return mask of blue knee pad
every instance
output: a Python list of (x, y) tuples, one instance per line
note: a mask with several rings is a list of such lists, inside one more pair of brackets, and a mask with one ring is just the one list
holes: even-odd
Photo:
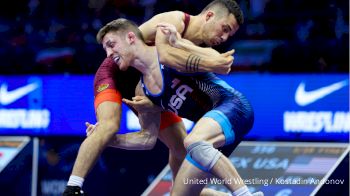
[(207, 172), (208, 171), (212, 169), (212, 168), (216, 163), (219, 159), (221, 157), (222, 153), (213, 147), (213, 145), (207, 142), (203, 141), (193, 143), (186, 148), (188, 154), (185, 158), (195, 166), (203, 171)]

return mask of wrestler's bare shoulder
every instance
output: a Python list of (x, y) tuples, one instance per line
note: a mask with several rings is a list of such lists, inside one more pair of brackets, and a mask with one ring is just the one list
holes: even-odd
[(170, 12), (166, 12), (158, 14), (151, 19), (156, 20), (162, 22), (170, 23), (176, 26), (182, 24), (184, 20), (185, 14), (184, 16), (184, 12), (180, 11), (168, 11)]

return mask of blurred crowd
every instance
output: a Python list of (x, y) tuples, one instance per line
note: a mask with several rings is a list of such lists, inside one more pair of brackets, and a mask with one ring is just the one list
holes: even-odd
[[(193, 15), (197, 14), (212, 0), (73, 0), (3, 0), (0, 4), (0, 74), (58, 74), (62, 73), (83, 74), (91, 74), (95, 72), (105, 56), (101, 46), (96, 43), (95, 36), (99, 29), (108, 22), (119, 17), (128, 18), (140, 24), (157, 13), (174, 10), (181, 10)], [(294, 0), (237, 0), (245, 15), (245, 23), (236, 34), (225, 45), (215, 48), (222, 52), (232, 48), (236, 49), (235, 59), (233, 71), (237, 70), (265, 72), (323, 72), (328, 73), (349, 72), (349, 0), (322, 0), (316, 1)]]

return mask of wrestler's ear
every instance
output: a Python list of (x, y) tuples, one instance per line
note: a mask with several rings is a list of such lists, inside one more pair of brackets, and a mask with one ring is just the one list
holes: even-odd
[(136, 34), (135, 36), (134, 32), (128, 32), (127, 36), (127, 40), (129, 44), (133, 44), (136, 40)]
[(212, 11), (209, 10), (207, 11), (205, 17), (206, 15), (206, 20), (207, 22), (210, 18), (214, 17), (215, 13)]

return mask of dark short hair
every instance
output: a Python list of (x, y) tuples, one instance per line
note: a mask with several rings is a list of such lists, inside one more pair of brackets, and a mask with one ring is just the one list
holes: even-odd
[(129, 20), (123, 18), (119, 18), (110, 22), (101, 28), (97, 34), (96, 37), (98, 43), (102, 43), (102, 40), (105, 35), (110, 32), (118, 32), (127, 33), (125, 32), (130, 31), (134, 32), (137, 37), (143, 41), (143, 37), (140, 30), (138, 28), (137, 24)]
[(234, 15), (239, 25), (242, 25), (244, 22), (244, 17), (243, 12), (238, 4), (235, 0), (214, 0), (205, 7), (202, 11), (202, 13), (203, 13), (209, 9), (219, 6), (221, 7), (219, 8), (225, 8), (229, 11), (228, 12)]

